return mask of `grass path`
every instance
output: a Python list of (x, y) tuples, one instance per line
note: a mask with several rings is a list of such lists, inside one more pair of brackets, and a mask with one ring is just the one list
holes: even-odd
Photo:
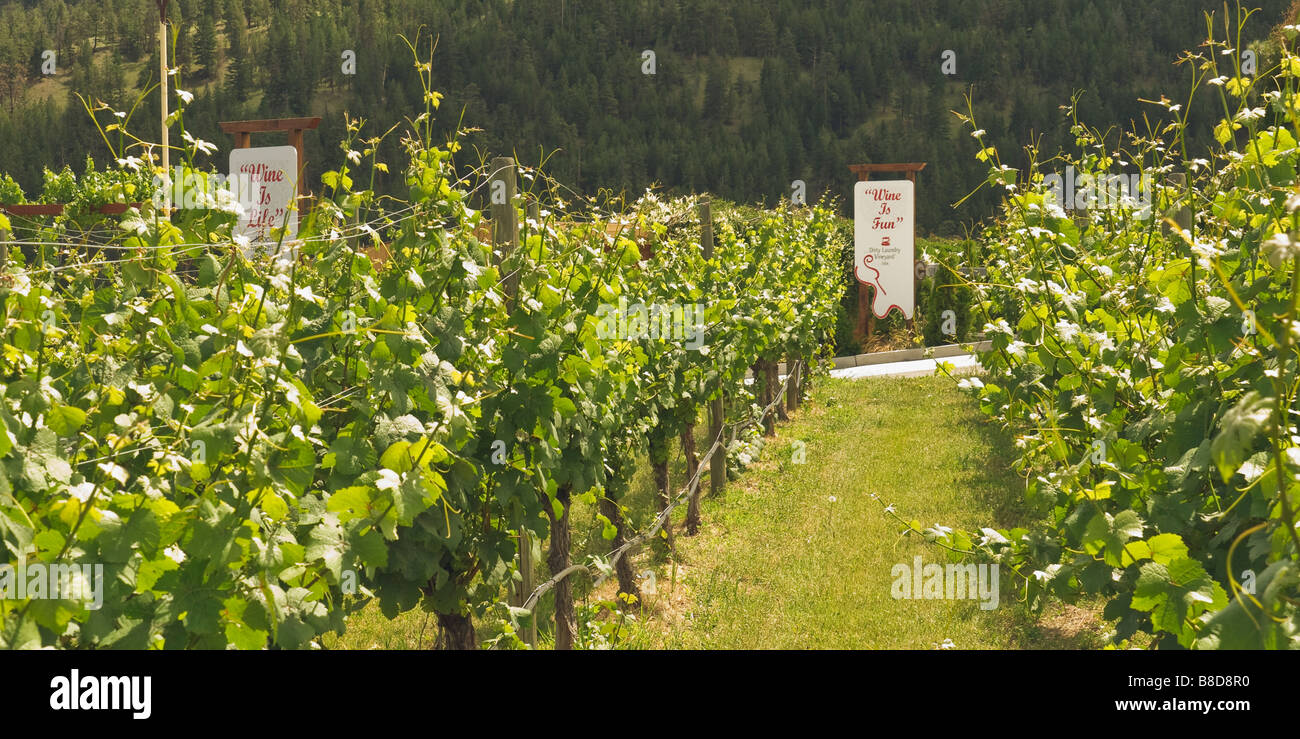
[[(1002, 570), (999, 608), (981, 611), (976, 600), (895, 600), (891, 595), (892, 567), (920, 555), (925, 563), (944, 563), (943, 551), (914, 537), (899, 538), (899, 526), (868, 494), (876, 493), (908, 520), (972, 528), (992, 525), (1003, 528), (1024, 523), (1029, 514), (1020, 507), (1024, 482), (1010, 469), (1010, 441), (982, 422), (976, 406), (946, 378), (817, 380), (811, 399), (767, 443), (759, 460), (729, 484), (722, 498), (704, 498), (704, 525), (694, 538), (681, 533), (684, 506), (678, 511), (675, 561), (648, 547), (633, 556), (635, 572), (655, 571), (654, 594), (648, 592), (621, 640), (593, 636), (619, 616), (601, 605), (616, 598), (615, 579), (593, 591), (588, 576), (574, 576), (581, 645), (641, 648), (786, 648), (931, 649), (948, 639), (962, 649), (1096, 647), (1100, 628), (1095, 612), (1069, 606), (1050, 606), (1045, 619), (1031, 620), (1013, 599), (1014, 574)], [(326, 640), (331, 648), (428, 649), (434, 641), (436, 627), (418, 607), (390, 621), (371, 602), (350, 618), (346, 635)], [(575, 562), (609, 551), (594, 506), (575, 501), (571, 524)], [(625, 500), (632, 531), (644, 530), (656, 512), (651, 472), (642, 463)], [(551, 649), (552, 600), (548, 595), (539, 603), (540, 649)], [(481, 640), (499, 634), (500, 619), (486, 615), (476, 620)], [(670, 466), (674, 491), (684, 483), (683, 464), (679, 453)], [(795, 463), (796, 442), (802, 443), (804, 463)], [(706, 448), (704, 428), (698, 428), (697, 447)], [(539, 581), (550, 575), (540, 566)]]
[[(634, 628), (630, 646), (646, 648), (853, 648), (930, 649), (950, 638), (957, 648), (1002, 648), (1086, 645), (1087, 639), (1061, 639), (1052, 626), (1032, 623), (1012, 597), (1013, 574), (1003, 569), (1000, 607), (985, 612), (975, 601), (893, 599), (891, 568), (921, 555), (926, 563), (943, 563), (942, 551), (913, 537), (899, 540), (899, 526), (868, 493), (896, 505), (899, 514), (924, 525), (1007, 526), (1022, 522), (1026, 514), (1018, 506), (1023, 483), (1009, 467), (1009, 443), (980, 421), (976, 407), (947, 378), (855, 380), (823, 379), (815, 388), (812, 401), (778, 432), (758, 463), (729, 485), (722, 499), (705, 499), (705, 526), (697, 537), (679, 537), (677, 581), (663, 564), (655, 596), (647, 596), (644, 617)], [(806, 462), (794, 464), (796, 441), (805, 444)]]

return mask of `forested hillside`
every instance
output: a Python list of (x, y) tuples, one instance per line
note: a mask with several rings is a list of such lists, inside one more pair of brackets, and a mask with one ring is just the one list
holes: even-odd
[[(168, 15), (177, 30), (178, 86), (197, 95), (184, 112), (186, 130), (221, 147), (211, 164), (222, 171), (229, 140), (216, 126), (219, 120), (296, 115), (323, 115), (320, 131), (306, 138), (313, 180), (342, 155), (328, 143), (342, 139), (344, 111), (367, 117), (367, 131), (380, 134), (417, 106), (422, 93), (403, 40), (423, 24), (439, 38), (432, 76), (444, 99), (438, 125), (482, 128), (468, 142), (484, 154), (513, 153), (528, 165), (547, 157), (550, 173), (585, 195), (606, 187), (635, 194), (654, 182), (674, 191), (712, 191), (733, 200), (770, 203), (789, 194), (792, 180), (805, 180), (810, 200), (825, 190), (843, 196), (852, 180), (847, 163), (926, 160), (917, 207), (920, 229), (947, 234), (992, 212), (997, 196), (983, 191), (954, 211), (949, 207), (985, 179), (974, 142), (948, 110), (963, 109), (962, 94), (972, 91), (978, 117), (1007, 164), (1015, 167), (1031, 134), (1042, 134), (1041, 151), (1054, 152), (1067, 142), (1069, 126), (1059, 107), (1081, 89), (1080, 118), (1117, 123), (1169, 115), (1164, 108), (1140, 102), (1187, 86), (1191, 66), (1173, 63), (1206, 34), (1204, 12), (1222, 6), (1207, 0), (1046, 2), (1035, 0), (845, 0), (744, 2), (729, 0), (438, 0), (173, 0)], [(79, 172), (87, 150), (101, 162), (105, 151), (76, 91), (127, 110), (142, 88), (157, 82), (156, 6), (153, 0), (28, 0), (0, 3), (0, 170), (11, 172), (31, 197), (40, 193), (43, 167), (70, 164)], [(1215, 114), (1207, 98), (1197, 103), (1187, 134), (1192, 145), (1209, 141)], [(1260, 33), (1282, 21), (1289, 0), (1252, 0)], [(142, 136), (156, 141), (156, 96), (146, 96), (132, 121)], [(400, 141), (390, 136), (379, 158), (396, 159)], [(955, 74), (940, 71), (945, 49), (955, 52)], [(55, 52), (56, 75), (42, 74), (47, 50)], [(344, 74), (344, 51), (355, 51), (355, 74)], [(644, 50), (655, 51), (654, 75), (645, 74)]]

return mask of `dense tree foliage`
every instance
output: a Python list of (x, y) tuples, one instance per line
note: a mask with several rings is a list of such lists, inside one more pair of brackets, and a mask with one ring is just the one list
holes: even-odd
[[(423, 25), (439, 37), (433, 72), (449, 111), (463, 111), (465, 124), (484, 129), (467, 142), (490, 154), (510, 153), (533, 165), (549, 155), (548, 170), (583, 193), (606, 187), (635, 194), (653, 182), (681, 192), (710, 190), (739, 201), (770, 203), (789, 194), (792, 180), (806, 181), (810, 200), (826, 190), (841, 194), (852, 179), (844, 165), (867, 161), (928, 161), (918, 215), (921, 229), (948, 233), (993, 211), (997, 197), (984, 191), (955, 211), (948, 207), (985, 179), (970, 140), (947, 110), (963, 108), (959, 97), (973, 88), (977, 114), (1012, 167), (1029, 137), (1042, 135), (1041, 150), (1055, 153), (1069, 138), (1059, 106), (1083, 89), (1077, 109), (1083, 118), (1123, 123), (1168, 117), (1165, 109), (1141, 102), (1184, 83), (1188, 69), (1174, 65), (1178, 54), (1204, 36), (1204, 12), (1221, 6), (1206, 0), (1137, 4), (1108, 0), (1048, 4), (1029, 0), (832, 0), (749, 3), (730, 0), (639, 0), (617, 4), (595, 0), (443, 0), (174, 0), (171, 9), (180, 86), (199, 95), (185, 113), (187, 130), (225, 147), (218, 120), (307, 114), (325, 116), (319, 133), (308, 138), (313, 180), (325, 166), (322, 148), (341, 138), (344, 111), (367, 116), (376, 131), (385, 130), (423, 94), (401, 38)], [(72, 93), (80, 90), (120, 108), (157, 78), (156, 8), (152, 0), (41, 0), (0, 5), (0, 166), (30, 191), (41, 183), (41, 171), (103, 153), (98, 135)], [(1282, 21), (1288, 0), (1254, 0), (1260, 30)], [(1214, 111), (1199, 104), (1187, 130), (1190, 140), (1208, 142)], [(42, 52), (57, 54), (56, 81), (42, 80)], [(343, 51), (356, 52), (355, 75), (342, 73)], [(955, 75), (940, 71), (944, 50), (955, 52)], [(644, 50), (655, 51), (655, 75), (642, 74)], [(137, 115), (157, 114), (156, 96), (148, 96)], [(384, 155), (394, 157), (400, 142), (388, 141)], [(377, 182), (382, 192), (398, 183)]]

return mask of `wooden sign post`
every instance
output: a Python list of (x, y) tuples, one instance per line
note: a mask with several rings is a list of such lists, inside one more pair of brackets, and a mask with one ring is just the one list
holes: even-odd
[[(852, 194), (855, 219), (855, 245), (854, 274), (860, 285), (858, 307), (866, 322), (865, 336), (860, 323), (854, 330), (866, 340), (873, 335), (875, 318), (885, 318), (891, 309), (898, 308), (906, 318), (908, 327), (912, 327), (916, 289), (915, 230), (915, 176), (927, 163), (854, 164), (848, 167), (859, 177)], [(903, 173), (907, 179), (867, 184), (873, 173)]]
[(304, 118), (289, 118), (219, 122), (222, 131), (235, 137), (235, 148), (249, 148), (251, 144), (251, 134), (258, 133), (284, 131), (288, 133), (288, 144), (297, 150), (298, 190), (300, 197), (306, 197), (309, 193), (305, 179), (302, 175), (305, 167), (305, 159), (303, 151), (303, 131), (317, 128), (320, 122), (320, 117), (308, 117)]
[[(246, 211), (236, 230), (254, 241), (267, 242), (269, 229), (287, 226), (285, 239), (291, 239), (297, 235), (297, 215), (285, 222), (284, 211), (292, 202), (294, 195), (292, 187), (295, 182), (299, 204), (299, 214), (305, 206), (309, 194), (305, 174), (305, 158), (303, 148), (303, 131), (317, 128), (321, 119), (316, 117), (219, 122), (221, 129), (235, 138), (235, 149), (230, 156), (230, 174), (248, 190), (240, 196)], [(251, 134), (280, 131), (288, 132), (288, 147), (251, 147)]]

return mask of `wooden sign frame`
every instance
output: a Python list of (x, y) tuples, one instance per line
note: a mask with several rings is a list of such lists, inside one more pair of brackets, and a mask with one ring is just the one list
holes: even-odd
[(289, 145), (294, 146), (297, 151), (298, 183), (298, 192), (301, 199), (309, 195), (304, 175), (306, 162), (303, 150), (303, 131), (316, 129), (321, 121), (321, 117), (302, 117), (219, 122), (222, 132), (233, 135), (235, 139), (235, 148), (251, 148), (251, 134), (283, 131), (288, 133)]

